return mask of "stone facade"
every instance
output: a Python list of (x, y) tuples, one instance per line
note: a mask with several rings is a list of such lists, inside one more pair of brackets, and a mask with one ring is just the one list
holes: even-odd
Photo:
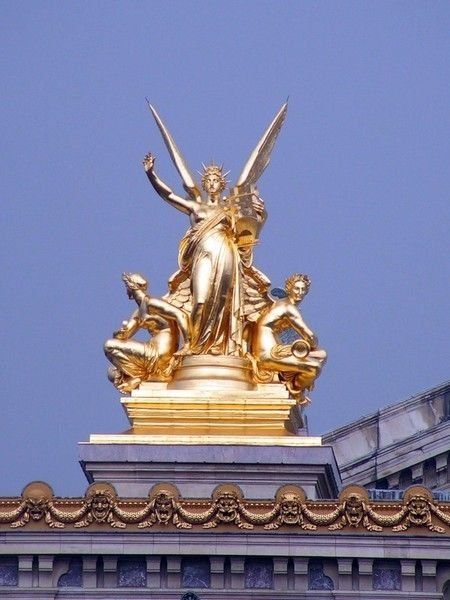
[[(126, 445), (85, 444), (81, 450), (83, 467), (91, 483), (83, 498), (55, 498), (49, 485), (38, 482), (28, 485), (18, 498), (0, 498), (0, 596), (19, 599), (89, 599), (243, 600), (322, 599), (385, 600), (450, 600), (450, 503), (415, 482), (426, 485), (434, 491), (447, 489), (449, 388), (446, 384), (360, 420), (325, 437), (326, 446), (286, 448), (185, 448)], [(374, 500), (366, 488), (386, 486), (392, 488), (409, 488), (400, 500)], [(340, 478), (331, 447), (335, 452), (345, 486), (339, 493)], [(101, 483), (107, 475), (112, 475), (112, 483)]]
[(0, 594), (12, 598), (69, 598), (98, 599), (162, 598), (183, 600), (282, 598), (407, 599), (449, 600), (450, 579), (450, 503), (435, 502), (429, 490), (419, 486), (410, 488), (401, 502), (373, 502), (363, 487), (349, 486), (340, 492), (338, 500), (308, 500), (303, 490), (295, 485), (283, 486), (272, 499), (246, 499), (238, 485), (220, 484), (210, 498), (182, 498), (174, 484), (161, 483), (152, 488), (146, 498), (119, 498), (111, 484), (97, 482), (88, 487), (84, 498), (56, 498), (47, 484), (37, 482), (28, 485), (20, 498), (0, 498)]
[(376, 413), (360, 419), (325, 435), (322, 442), (333, 447), (341, 475), (343, 484), (354, 483), (370, 488), (389, 490), (403, 490), (413, 484), (422, 484), (433, 490), (450, 491), (450, 381), (412, 398), (380, 410)]
[(430, 600), (449, 599), (450, 565), (450, 539), (378, 536), (328, 535), (319, 537), (266, 533), (262, 539), (246, 534), (219, 535), (177, 534), (103, 534), (54, 532), (46, 535), (35, 533), (2, 535), (2, 551), (10, 554), (0, 557), (0, 594), (5, 597), (25, 599), (32, 598), (122, 599), (139, 598), (180, 600), (189, 592), (201, 600), (267, 598), (276, 599), (293, 598), (304, 600), (312, 598), (370, 599), (379, 600), (420, 598)]
[[(184, 496), (209, 496), (219, 483), (232, 482), (240, 486), (247, 498), (273, 497), (279, 487), (287, 482), (300, 485), (311, 499), (322, 498), (331, 499), (336, 497), (341, 487), (341, 480), (332, 448), (320, 445), (308, 446), (306, 437), (304, 446), (225, 445), (220, 443), (203, 445), (167, 445), (124, 442), (116, 443), (92, 441), (79, 444), (80, 462), (88, 482), (107, 481), (113, 484), (118, 493), (125, 496), (144, 496), (151, 486), (163, 480), (168, 480), (175, 484)], [(130, 440), (132, 436), (124, 436), (125, 440)], [(96, 439), (101, 436), (90, 436)]]

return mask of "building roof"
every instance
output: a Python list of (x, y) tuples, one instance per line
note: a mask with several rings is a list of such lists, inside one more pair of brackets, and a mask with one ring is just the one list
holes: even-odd
[(405, 479), (405, 484), (418, 483), (425, 483), (432, 488), (447, 484), (447, 476), (444, 481), (424, 481), (424, 469), (434, 460), (434, 471), (447, 470), (447, 463), (450, 446), (450, 380), (440, 385), (408, 399), (381, 409), (370, 415), (363, 417), (327, 434), (323, 438), (323, 443), (333, 447), (344, 484), (351, 483), (367, 486), (379, 487), (382, 480), (387, 480), (387, 487), (399, 487), (401, 473), (411, 468), (411, 481)]

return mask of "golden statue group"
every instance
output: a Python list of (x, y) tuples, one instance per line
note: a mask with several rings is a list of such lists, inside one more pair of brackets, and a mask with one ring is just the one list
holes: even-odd
[[(211, 374), (223, 369), (229, 382), (230, 372), (238, 366), (246, 382), (247, 389), (264, 383), (283, 382), (291, 395), (300, 405), (309, 402), (304, 392), (311, 389), (326, 359), (326, 352), (318, 347), (317, 338), (303, 320), (298, 305), (309, 290), (310, 280), (307, 275), (295, 274), (286, 279), (284, 291), (277, 289), (270, 293), (270, 279), (253, 265), (253, 250), (267, 215), (264, 204), (258, 193), (256, 183), (269, 162), (271, 152), (287, 111), (286, 103), (279, 111), (250, 156), (236, 184), (227, 196), (223, 196), (227, 176), (222, 167), (214, 164), (205, 167), (201, 176), (201, 189), (195, 181), (173, 139), (154, 108), (150, 108), (172, 159), (182, 179), (186, 195), (179, 196), (159, 178), (155, 170), (155, 158), (150, 153), (145, 156), (143, 163), (146, 174), (155, 191), (169, 204), (189, 216), (191, 226), (180, 242), (178, 259), (179, 269), (169, 278), (167, 294), (161, 298), (151, 296), (146, 279), (140, 274), (124, 274), (123, 278), (129, 298), (135, 301), (137, 308), (105, 344), (104, 351), (112, 366), (109, 370), (109, 378), (121, 392), (131, 392), (145, 382), (168, 382), (168, 387), (180, 387), (180, 379), (188, 386), (195, 387), (192, 381), (200, 379), (211, 381)], [(134, 340), (134, 335), (141, 329), (148, 331), (149, 341)]]

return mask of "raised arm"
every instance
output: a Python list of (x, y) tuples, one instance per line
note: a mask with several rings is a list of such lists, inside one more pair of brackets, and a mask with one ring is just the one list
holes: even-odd
[(179, 210), (189, 215), (196, 210), (198, 202), (202, 199), (198, 198), (196, 200), (186, 199), (176, 195), (156, 174), (154, 169), (155, 157), (149, 153), (144, 158), (143, 163), (145, 171), (150, 182), (157, 193), (167, 202)]

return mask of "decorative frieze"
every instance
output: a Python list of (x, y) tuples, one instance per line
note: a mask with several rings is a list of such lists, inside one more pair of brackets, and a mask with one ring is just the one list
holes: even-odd
[(412, 486), (405, 493), (402, 502), (370, 502), (367, 490), (358, 486), (347, 486), (336, 501), (308, 501), (303, 489), (292, 484), (280, 487), (274, 499), (246, 500), (241, 489), (236, 484), (222, 484), (217, 486), (210, 499), (183, 499), (175, 485), (168, 483), (161, 483), (153, 486), (147, 498), (119, 498), (113, 486), (107, 483), (93, 483), (87, 490), (84, 498), (55, 498), (50, 486), (40, 481), (27, 485), (19, 499), (0, 498), (0, 529), (25, 528), (37, 531), (48, 529), (96, 529), (144, 531), (151, 528), (158, 531), (227, 529), (246, 532), (265, 531), (302, 532), (317, 533), (347, 531), (354, 533), (381, 533), (400, 534), (411, 530), (416, 535), (431, 533), (446, 534), (450, 525), (450, 503), (439, 503), (433, 500), (432, 493), (422, 486)]

